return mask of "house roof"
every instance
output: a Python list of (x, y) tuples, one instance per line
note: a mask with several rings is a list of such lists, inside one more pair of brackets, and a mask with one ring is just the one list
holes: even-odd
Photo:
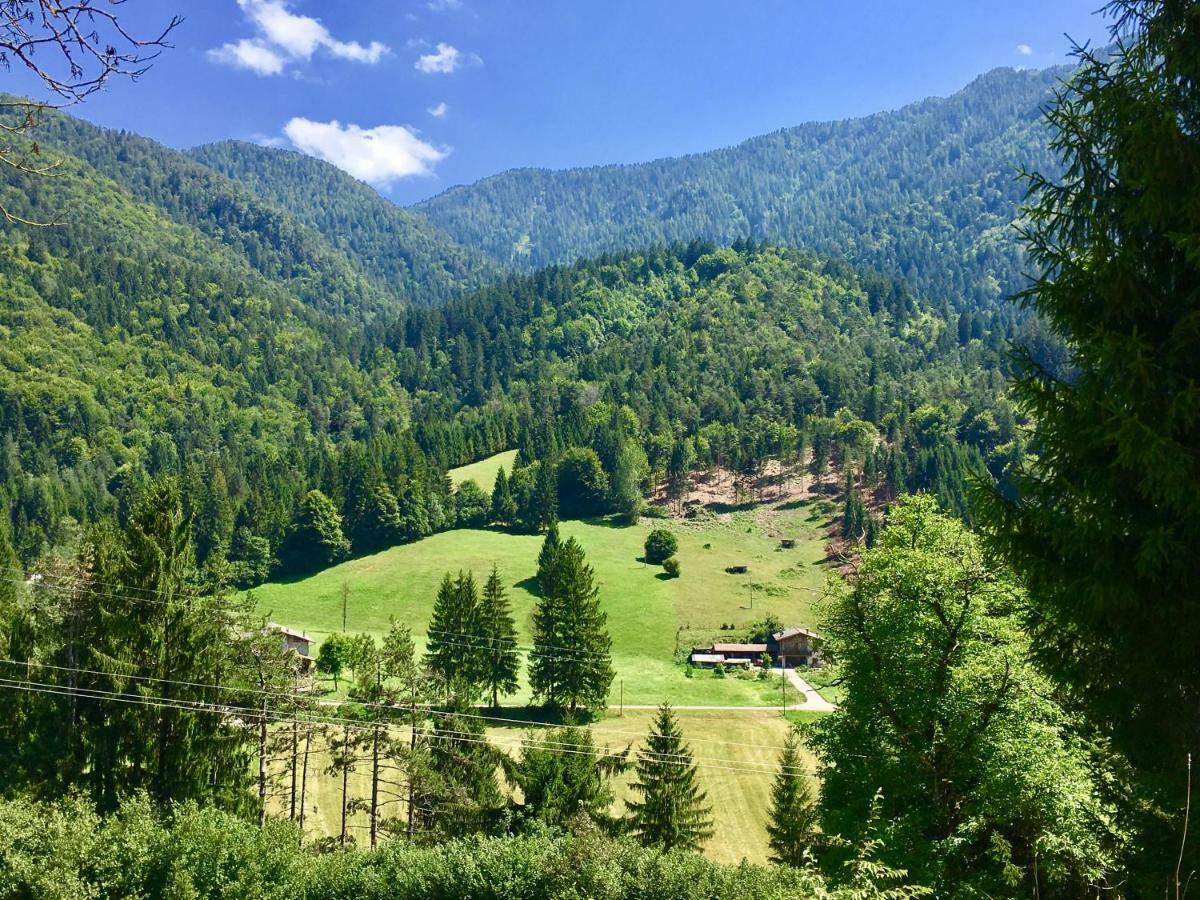
[(691, 655), (691, 661), (698, 663), (724, 663), (725, 658), (722, 654), (702, 653), (697, 652)]
[(712, 649), (713, 653), (736, 654), (754, 653), (759, 654), (767, 652), (767, 645), (764, 643), (723, 643), (721, 644), (714, 644)]
[(822, 636), (818, 633), (802, 627), (790, 627), (772, 635), (773, 639), (777, 642), (797, 635), (802, 635), (819, 640)]
[(282, 634), (287, 637), (307, 642), (311, 641), (306, 634), (276, 623), (267, 623), (266, 630), (273, 631)]

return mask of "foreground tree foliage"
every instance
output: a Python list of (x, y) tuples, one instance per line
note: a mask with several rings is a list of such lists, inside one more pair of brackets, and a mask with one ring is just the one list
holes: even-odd
[(1148, 891), (1162, 895), (1183, 846), (1182, 872), (1200, 868), (1200, 840), (1182, 838), (1187, 756), (1200, 748), (1200, 401), (1200, 113), (1200, 15), (1194, 2), (1122, 0), (1107, 7), (1117, 21), (1112, 52), (1079, 51), (1080, 69), (1049, 114), (1055, 150), (1067, 165), (1062, 178), (1033, 174), (1026, 243), (1043, 276), (1021, 296), (1070, 346), (1070, 376), (1058, 377), (1029, 360), (1016, 392), (1035, 422), (1036, 461), (1020, 475), (1015, 501), (991, 497), (986, 509), (989, 535), (1029, 584), (1032, 607), (1028, 620), (1038, 660), (1132, 763), (1156, 810), (1141, 819), (1140, 861)]
[(138, 897), (220, 897), (262, 900), (340, 900), (351, 897), (367, 900), (440, 900), (451, 897), (472, 900), (622, 900), (628, 898), (746, 900), (892, 900), (920, 896), (868, 852), (854, 861), (846, 889), (832, 889), (818, 872), (784, 867), (720, 866), (692, 852), (645, 849), (630, 841), (607, 838), (592, 829), (570, 837), (544, 828), (510, 838), (476, 838), (430, 846), (393, 841), (374, 853), (355, 850), (322, 855), (298, 846), (298, 832), (289, 823), (273, 821), (264, 829), (218, 810), (184, 804), (164, 816), (136, 797), (117, 814), (104, 818), (78, 797), (51, 804), (18, 799), (0, 800), (0, 896), (60, 900)]
[(866, 839), (874, 803), (887, 833), (887, 859), (908, 869), (917, 881), (932, 886), (939, 897), (1010, 896), (1077, 897), (1115, 873), (1121, 845), (1110, 808), (1099, 796), (1103, 767), (1076, 730), (1079, 724), (1054, 701), (1051, 686), (1032, 666), (1020, 617), (1025, 598), (1009, 571), (987, 561), (976, 538), (959, 523), (938, 513), (932, 498), (912, 496), (893, 508), (877, 548), (866, 551), (851, 582), (831, 581), (826, 625), (829, 653), (839, 661), (846, 693), (838, 711), (813, 726), (813, 742), (822, 763), (822, 829), (855, 844)]
[(0, 606), (0, 653), (6, 688), (0, 700), (0, 783), (50, 797), (76, 790), (90, 797), (104, 810), (114, 809), (133, 792), (143, 791), (159, 805), (195, 800), (245, 812), (250, 806), (251, 764), (256, 730), (210, 713), (208, 704), (258, 706), (254, 694), (265, 666), (278, 670), (283, 663), (277, 638), (261, 647), (243, 606), (220, 593), (203, 597), (196, 590), (188, 530), (175, 480), (165, 477), (152, 481), (134, 503), (123, 532), (95, 529), (72, 565), (49, 571), (28, 588), (9, 595)]

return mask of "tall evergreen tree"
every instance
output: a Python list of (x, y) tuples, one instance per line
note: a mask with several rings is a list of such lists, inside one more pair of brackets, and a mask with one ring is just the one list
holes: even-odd
[(557, 468), (552, 460), (545, 458), (537, 463), (532, 500), (532, 510), (533, 520), (530, 524), (539, 530), (547, 529), (558, 521), (558, 493)]
[[(1017, 499), (984, 498), (989, 535), (1027, 581), (1033, 606), (1030, 622), (1036, 656), (1134, 763), (1142, 783), (1165, 809), (1182, 809), (1188, 753), (1200, 746), (1200, 406), (1196, 388), (1200, 377), (1200, 124), (1200, 19), (1195, 2), (1122, 0), (1106, 7), (1116, 19), (1109, 51), (1076, 50), (1081, 65), (1048, 114), (1054, 149), (1066, 164), (1060, 177), (1031, 174), (1026, 247), (1043, 274), (1021, 297), (1073, 350), (1068, 373), (1029, 355), (1016, 393), (1036, 425), (1034, 462), (1016, 478)], [(1166, 892), (1162, 873), (1177, 871), (1182, 814), (1175, 817), (1148, 816), (1142, 824), (1147, 894)], [(1200, 840), (1183, 841), (1183, 871), (1200, 869)]]
[(558, 658), (561, 652), (561, 627), (562, 613), (559, 592), (559, 559), (561, 547), (557, 525), (552, 524), (545, 537), (539, 554), (537, 576), (538, 600), (533, 617), (533, 649), (529, 661), (529, 679), (533, 694), (552, 706), (558, 705), (560, 677), (558, 669)]
[(795, 730), (788, 733), (780, 758), (778, 771), (772, 787), (770, 820), (768, 824), (769, 844), (772, 853), (771, 861), (794, 866), (805, 865), (807, 852), (813, 845), (819, 819), (819, 813), (800, 751), (800, 740)]
[(689, 748), (683, 743), (682, 733), (669, 705), (664, 704), (660, 709), (644, 747), (638, 751), (635, 767), (636, 776), (631, 788), (642, 799), (626, 801), (629, 811), (627, 824), (630, 831), (644, 846), (657, 846), (663, 849), (697, 849), (712, 833), (711, 811), (705, 792), (698, 787), (696, 767)]
[(572, 711), (581, 706), (604, 707), (615, 674), (611, 662), (611, 639), (607, 630), (607, 615), (600, 609), (598, 588), (595, 583), (594, 571), (586, 562), (584, 551), (574, 538), (569, 538), (556, 556), (558, 624), (557, 634), (560, 657), (557, 661), (558, 701)]
[(490, 692), (493, 707), (498, 707), (500, 694), (510, 694), (517, 690), (520, 659), (517, 641), (517, 630), (510, 603), (501, 581), (497, 566), (494, 565), (484, 587), (478, 611), (478, 633), (486, 650), (483, 662), (483, 683)]
[(508, 477), (503, 466), (498, 469), (491, 497), (491, 520), (499, 524), (512, 524), (516, 518), (517, 506), (511, 490)]
[(557, 524), (551, 524), (546, 533), (538, 557), (538, 568), (536, 577), (539, 593), (544, 597), (555, 593), (555, 588), (557, 573), (557, 555), (561, 547), (561, 542)]
[(485, 651), (479, 637), (479, 602), (477, 588), (472, 574), (461, 572), (453, 580), (448, 572), (444, 575), (436, 597), (428, 632), (425, 662), (428, 668), (443, 680), (450, 690), (468, 695), (473, 694), (480, 684)]

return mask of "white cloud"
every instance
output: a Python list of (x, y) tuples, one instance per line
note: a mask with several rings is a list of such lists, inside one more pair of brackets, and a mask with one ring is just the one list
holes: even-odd
[(261, 75), (278, 75), (284, 70), (285, 60), (262, 41), (243, 39), (233, 43), (228, 43), (219, 48), (210, 49), (206, 54), (211, 61), (249, 70)]
[(462, 7), (462, 0), (430, 0), (427, 4), (429, 9), (436, 12), (456, 10)]
[(1016, 51), (1019, 55), (1026, 56), (1030, 56), (1033, 54), (1033, 50), (1031, 46), (1027, 44), (1021, 43), (1016, 46)]
[(421, 140), (413, 129), (398, 125), (386, 125), (365, 129), (353, 124), (342, 125), (339, 121), (317, 122), (295, 116), (286, 125), (283, 132), (298, 150), (331, 163), (355, 177), (380, 187), (387, 187), (399, 178), (432, 174), (435, 165), (449, 154), (449, 148), (439, 148)]
[(457, 48), (439, 41), (434, 52), (422, 55), (418, 58), (414, 65), (417, 70), (426, 74), (450, 74), (465, 65), (478, 65), (483, 62), (477, 55), (461, 53)]
[(238, 0), (239, 7), (257, 28), (261, 36), (255, 39), (245, 39), (208, 51), (210, 60), (252, 70), (261, 75), (276, 75), (283, 72), (288, 62), (309, 61), (319, 48), (333, 57), (369, 64), (377, 63), (390, 49), (384, 44), (376, 40), (367, 45), (336, 39), (318, 19), (293, 13), (288, 7), (290, 0)]
[(449, 108), (445, 102), (440, 102), (434, 106), (427, 109), (427, 112), (432, 116), (439, 119), (443, 118), (447, 115)]

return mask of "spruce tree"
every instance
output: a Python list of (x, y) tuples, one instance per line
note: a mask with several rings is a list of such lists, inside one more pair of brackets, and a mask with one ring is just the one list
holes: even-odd
[(558, 706), (559, 677), (557, 667), (557, 657), (561, 651), (560, 630), (561, 618), (558, 591), (558, 558), (561, 549), (557, 527), (552, 525), (545, 538), (539, 555), (537, 578), (539, 599), (533, 617), (533, 651), (530, 656), (529, 669), (530, 684), (535, 697), (540, 698), (550, 706)]
[(499, 694), (510, 694), (517, 690), (520, 661), (517, 643), (517, 630), (510, 603), (501, 581), (497, 567), (494, 565), (484, 587), (478, 613), (479, 633), (487, 652), (483, 660), (483, 682), (490, 692), (493, 707), (498, 707)]
[(800, 740), (794, 729), (788, 735), (780, 758), (779, 767), (772, 789), (771, 820), (768, 825), (769, 844), (772, 862), (795, 866), (804, 865), (806, 852), (812, 846), (819, 815), (800, 751)]
[(540, 530), (551, 527), (558, 520), (558, 498), (557, 465), (549, 459), (542, 459), (537, 466), (533, 496), (533, 513), (536, 519), (531, 523)]
[(480, 683), (485, 653), (479, 637), (479, 599), (473, 575), (460, 571), (455, 580), (446, 572), (439, 587), (429, 627), (425, 662), (428, 668), (443, 680), (450, 689), (472, 695)]
[(517, 506), (511, 490), (508, 477), (502, 465), (497, 473), (491, 497), (491, 520), (496, 523), (509, 525), (514, 522), (517, 512)]
[(571, 538), (562, 547), (556, 557), (557, 581), (556, 589), (558, 657), (557, 662), (558, 702), (574, 712), (579, 706), (604, 707), (615, 674), (611, 662), (611, 639), (606, 628), (607, 617), (599, 606), (599, 590), (595, 583), (594, 570), (586, 563), (584, 551), (575, 539)]
[(635, 766), (636, 776), (631, 788), (642, 799), (626, 801), (629, 810), (628, 827), (633, 836), (645, 846), (657, 846), (667, 851), (676, 848), (697, 849), (712, 833), (711, 809), (704, 792), (698, 787), (696, 767), (689, 748), (684, 745), (678, 723), (669, 705), (664, 704), (660, 709), (644, 748), (639, 750)]
[(554, 593), (556, 570), (556, 559), (561, 546), (560, 535), (556, 524), (551, 524), (546, 534), (539, 554), (538, 561), (537, 581), (539, 593), (544, 597)]
[[(1034, 652), (1131, 762), (1162, 808), (1178, 809), (1185, 795), (1186, 756), (1200, 745), (1200, 494), (1200, 328), (1200, 21), (1195, 3), (1124, 0), (1111, 4), (1114, 46), (1103, 51), (1077, 50), (1080, 66), (1048, 114), (1052, 147), (1065, 164), (1053, 176), (1031, 175), (1025, 244), (1042, 276), (1020, 296), (1072, 350), (1069, 365), (1042, 365), (1030, 355), (1017, 382), (1017, 395), (1035, 427), (1036, 460), (1016, 478), (1016, 500), (997, 492), (978, 497), (992, 545), (1003, 552), (1029, 585)], [(1200, 842), (1190, 840), (1179, 860), (1183, 824), (1149, 817), (1141, 862), (1149, 873), (1200, 868)]]

